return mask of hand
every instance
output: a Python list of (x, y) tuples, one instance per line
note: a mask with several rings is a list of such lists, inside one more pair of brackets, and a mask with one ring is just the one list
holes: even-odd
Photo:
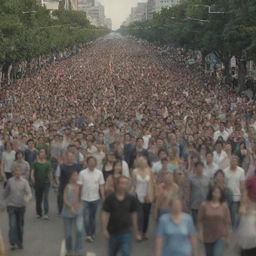
[(77, 214), (77, 210), (75, 206), (71, 206), (70, 209), (72, 214), (75, 215)]
[(108, 231), (106, 230), (104, 230), (103, 233), (104, 238), (107, 240), (109, 240), (110, 236)]

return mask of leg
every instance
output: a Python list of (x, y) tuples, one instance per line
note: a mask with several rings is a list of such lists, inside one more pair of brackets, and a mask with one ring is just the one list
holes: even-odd
[(121, 256), (129, 256), (131, 255), (132, 241), (132, 235), (129, 233), (122, 235), (121, 238)]
[(61, 213), (63, 206), (63, 199), (64, 189), (61, 187), (59, 187), (57, 199), (58, 209), (59, 214), (61, 214)]
[(24, 225), (24, 221), (25, 207), (21, 207), (17, 208), (16, 218), (17, 228), (17, 244), (21, 249), (23, 245), (23, 235)]
[(117, 235), (110, 235), (110, 237), (108, 243), (108, 256), (117, 256), (119, 249), (119, 236)]
[(83, 247), (83, 217), (81, 214), (77, 216), (75, 220), (76, 224), (76, 238), (75, 253), (79, 254), (82, 253)]
[(50, 184), (48, 184), (44, 186), (43, 195), (44, 212), (45, 215), (48, 215), (49, 207), (48, 198), (49, 196)]
[(225, 247), (225, 243), (224, 239), (220, 239), (216, 241), (215, 242), (213, 248), (213, 256), (223, 256), (224, 254)]
[(238, 211), (240, 206), (240, 202), (232, 202), (231, 205), (230, 209), (231, 217), (232, 227), (234, 231), (238, 226), (239, 220)]
[(91, 236), (94, 236), (96, 231), (96, 218), (97, 210), (99, 202), (99, 200), (93, 202), (91, 202), (90, 209), (90, 215), (91, 231)]
[(15, 207), (10, 206), (9, 205), (7, 209), (9, 220), (9, 241), (10, 245), (14, 246), (17, 242), (17, 227), (15, 211)]
[(84, 226), (85, 232), (87, 236), (91, 236), (92, 235), (91, 233), (90, 218), (90, 209), (89, 202), (85, 201), (82, 203), (84, 203), (83, 214), (84, 222)]
[(66, 248), (68, 254), (69, 252), (69, 255), (72, 251), (72, 227), (73, 219), (71, 218), (66, 218), (64, 217), (63, 219), (64, 223), (64, 228), (65, 236)]
[(42, 205), (43, 195), (43, 191), (41, 187), (37, 187), (36, 185), (35, 189), (36, 205), (36, 210), (37, 216), (38, 214), (41, 218), (42, 214)]
[(144, 217), (143, 204), (139, 202), (138, 203), (138, 228), (141, 233), (143, 232), (143, 225)]
[(213, 256), (214, 255), (213, 252), (213, 243), (204, 243), (205, 250), (206, 256)]
[(192, 209), (191, 212), (192, 212), (192, 216), (194, 224), (195, 226), (197, 223), (198, 210), (194, 209)]
[(143, 217), (144, 215), (143, 222), (143, 229), (142, 231), (144, 235), (147, 233), (148, 226), (149, 222), (150, 214), (151, 204), (149, 203), (144, 203), (143, 206)]

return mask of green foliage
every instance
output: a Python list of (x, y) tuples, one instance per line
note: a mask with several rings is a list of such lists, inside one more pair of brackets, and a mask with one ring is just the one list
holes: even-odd
[(34, 57), (57, 51), (82, 43), (92, 40), (104, 34), (108, 33), (108, 29), (98, 29), (92, 26), (86, 16), (85, 12), (74, 11), (70, 10), (59, 10), (55, 11), (51, 14), (49, 10), (37, 4), (35, 0), (1, 0), (0, 9), (0, 64), (6, 64), (20, 61), (25, 59), (29, 60)]

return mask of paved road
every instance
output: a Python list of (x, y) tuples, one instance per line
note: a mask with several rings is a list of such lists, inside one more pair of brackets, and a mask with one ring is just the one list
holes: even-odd
[[(40, 219), (41, 220), (36, 219), (35, 210), (35, 204), (34, 200), (30, 202), (27, 208), (25, 218), (24, 248), (23, 250), (12, 251), (8, 251), (8, 256), (49, 256), (60, 256), (61, 243), (63, 239), (63, 228), (62, 221), (61, 217), (57, 216), (56, 196), (55, 192), (51, 191), (50, 196), (50, 215), (49, 213), (50, 220), (48, 221)], [(102, 236), (99, 232), (99, 228), (98, 231), (95, 243), (91, 244), (85, 243), (85, 248), (86, 252), (90, 252), (98, 256), (106, 256), (106, 242)], [(150, 228), (150, 240), (139, 244), (137, 243), (134, 244), (134, 248), (133, 255), (147, 256), (152, 255), (153, 245), (152, 243), (153, 239), (153, 224)], [(6, 241), (7, 241), (8, 227), (8, 223), (7, 212), (1, 214), (0, 221), (0, 226)], [(99, 222), (97, 223), (98, 227), (99, 227)], [(2, 188), (2, 183), (0, 185)]]

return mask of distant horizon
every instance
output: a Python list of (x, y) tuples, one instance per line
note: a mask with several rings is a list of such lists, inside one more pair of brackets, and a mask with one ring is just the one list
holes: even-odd
[(100, 3), (104, 5), (105, 9), (105, 15), (107, 18), (111, 18), (112, 22), (112, 29), (116, 31), (129, 16), (131, 12), (131, 8), (136, 6), (138, 2), (147, 2), (147, 0), (98, 0)]

